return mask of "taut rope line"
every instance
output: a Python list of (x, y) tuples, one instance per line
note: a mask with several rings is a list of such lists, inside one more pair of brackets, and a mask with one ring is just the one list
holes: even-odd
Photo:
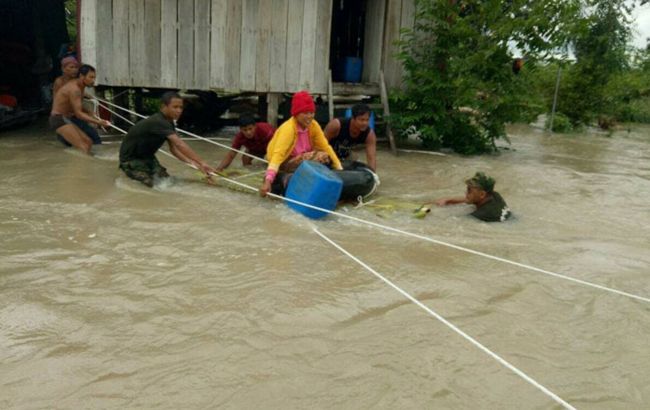
[[(650, 303), (650, 298), (634, 294), (575, 278), (529, 265), (496, 256), (457, 245), (435, 239), (422, 235), (410, 232), (362, 219), (336, 211), (329, 210), (272, 193), (267, 193), (268, 196), (305, 207), (358, 222), (367, 225), (436, 244), (457, 250), (515, 266), (557, 278), (580, 284), (597, 289), (627, 297), (643, 302)], [(219, 177), (231, 183), (242, 187), (257, 193), (258, 189), (230, 178), (217, 174), (212, 173), (211, 175)], [(182, 162), (191, 167), (197, 169), (193, 164)], [(119, 128), (112, 126), (122, 132)], [(165, 152), (168, 156), (172, 155)], [(180, 161), (178, 158), (171, 156), (175, 158)]]
[[(199, 140), (205, 141), (210, 143), (227, 149), (266, 163), (268, 163), (268, 161), (262, 158), (252, 155), (245, 151), (241, 150), (235, 149), (228, 145), (220, 143), (179, 128), (176, 128), (176, 130), (182, 133), (195, 138)], [(92, 97), (99, 102), (104, 103), (128, 113), (135, 115), (141, 118), (145, 118), (147, 117), (134, 111), (133, 111), (97, 97)], [(108, 108), (104, 105), (100, 104), (103, 108), (119, 117), (120, 118), (132, 124), (133, 122), (118, 114)]]
[(567, 409), (576, 409), (567, 402), (516, 367), (464, 332), (452, 323), (439, 314), (399, 287), (349, 252), (314, 227), (313, 231), (323, 239), (360, 265), (388, 285), (394, 289), (442, 323), (480, 349), (501, 364), (519, 376)]
[[(562, 406), (567, 409), (576, 410), (574, 407), (544, 386), (513, 365), (467, 334), (439, 314), (399, 287), (343, 248), (314, 227), (313, 231), (326, 241), (353, 260), (418, 306), (485, 353), (532, 385)], [(347, 215), (338, 213), (280, 196), (275, 194), (270, 193), (267, 195), (319, 210), (345, 217), (349, 217)], [(257, 191), (257, 189), (229, 178), (216, 174), (212, 174), (237, 185)], [(158, 150), (165, 155), (180, 160), (164, 150)], [(381, 225), (351, 217), (350, 219), (357, 220), (375, 225), (381, 226)], [(194, 169), (198, 169), (195, 165), (180, 161)], [(125, 131), (111, 124), (113, 128), (126, 134)], [(126, 121), (132, 123), (132, 122), (122, 117)]]

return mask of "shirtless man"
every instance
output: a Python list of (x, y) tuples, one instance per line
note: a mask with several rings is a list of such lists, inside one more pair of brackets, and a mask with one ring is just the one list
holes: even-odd
[(91, 65), (82, 65), (79, 69), (78, 76), (76, 80), (68, 82), (59, 89), (54, 98), (51, 114), (49, 120), (50, 128), (54, 130), (61, 141), (70, 144), (85, 153), (90, 154), (91, 149), (93, 142), (89, 136), (80, 128), (72, 122), (72, 117), (104, 127), (111, 125), (110, 122), (96, 118), (84, 112), (82, 108), (82, 98), (86, 87), (93, 86), (96, 76), (96, 71)]
[[(67, 56), (61, 60), (62, 75), (56, 78), (53, 84), (53, 96), (66, 84), (77, 79), (79, 68), (79, 63), (74, 56)], [(96, 129), (88, 124), (89, 123), (75, 116), (70, 118), (73, 124), (80, 128), (86, 135), (90, 137), (94, 144), (102, 144), (101, 139)], [(60, 137), (58, 138), (67, 146), (72, 146), (66, 141)], [(84, 107), (84, 112), (89, 113), (88, 109)], [(84, 97), (91, 98), (86, 93)]]

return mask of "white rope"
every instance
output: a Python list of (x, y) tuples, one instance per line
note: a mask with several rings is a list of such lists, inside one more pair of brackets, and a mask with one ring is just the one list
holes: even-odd
[[(114, 115), (128, 123), (132, 125), (134, 125), (134, 122), (133, 122), (129, 119), (112, 110), (103, 104), (99, 102), (98, 101), (98, 105)], [(126, 133), (126, 131), (122, 131), (124, 132), (125, 135)]]
[[(620, 295), (644, 302), (650, 303), (650, 298), (641, 296), (612, 288), (557, 273), (503, 258), (435, 239), (377, 223), (357, 218), (353, 216), (323, 208), (268, 192), (268, 196), (308, 208), (355, 221), (360, 223), (429, 242), (479, 256), (533, 271), (601, 290)], [(252, 191), (257, 192), (259, 189), (226, 177), (212, 173), (211, 176), (217, 176), (227, 181)], [(193, 165), (180, 161), (196, 169)], [(113, 127), (125, 133), (126, 132), (114, 126)]]
[(123, 133), (124, 134), (128, 133), (126, 132), (128, 131), (123, 130), (120, 128), (111, 123), (110, 126), (115, 129)]
[(411, 153), (416, 153), (432, 155), (441, 156), (447, 156), (446, 154), (438, 152), (432, 151), (417, 150), (405, 149), (399, 149), (396, 151)]
[[(271, 193), (267, 196), (269, 196), (319, 211), (345, 218), (364, 224), (372, 226), (433, 243), (479, 256), (498, 261), (566, 280), (625, 296), (641, 301), (650, 303), (650, 298), (648, 298), (578, 279), (572, 277), (549, 271), (521, 263), (467, 248), (413, 233), (388, 226), (357, 218), (353, 216), (315, 206)], [(258, 189), (222, 176), (220, 177), (235, 184), (254, 191)]]
[[(227, 149), (266, 163), (268, 163), (268, 161), (262, 158), (252, 155), (245, 151), (241, 150), (235, 149), (228, 145), (220, 143), (179, 128), (176, 128), (177, 131), (184, 134), (195, 138), (199, 140), (205, 141), (210, 143)], [(98, 97), (94, 97), (97, 101), (111, 106), (119, 109), (123, 111), (137, 116), (141, 118), (145, 118), (147, 117), (136, 112), (120, 106), (111, 102), (105, 100)], [(105, 106), (104, 108), (108, 110)]]
[(544, 386), (510, 363), (461, 330), (442, 316), (399, 287), (339, 245), (315, 228), (312, 228), (316, 234), (367, 270), (415, 304), (445, 325), (501, 364), (544, 393), (566, 409), (575, 409), (574, 407)]
[(262, 174), (266, 172), (266, 170), (262, 170), (260, 171), (252, 172), (245, 174), (233, 177), (234, 181), (235, 180), (243, 179), (252, 175)]
[[(575, 408), (548, 389), (495, 353), (470, 336), (465, 333), (453, 324), (387, 279), (334, 242), (315, 228), (312, 228), (314, 232), (365, 268), (387, 284), (392, 287), (414, 303), (420, 307), (457, 333), (486, 353), (503, 365), (540, 390), (565, 408), (575, 410)], [(221, 176), (225, 180), (235, 183), (244, 187), (251, 188), (249, 186)], [(268, 195), (298, 203), (300, 202), (287, 199), (274, 194)], [(160, 152), (170, 157), (177, 158), (161, 149)], [(187, 165), (198, 170), (194, 164), (184, 163)], [(309, 204), (300, 204), (304, 206)], [(218, 174), (211, 174), (218, 176)]]
[[(231, 140), (230, 138), (220, 137), (204, 137), (208, 140), (219, 141), (223, 141), (230, 142)], [(200, 139), (193, 137), (183, 137), (180, 139), (185, 140), (200, 140)]]

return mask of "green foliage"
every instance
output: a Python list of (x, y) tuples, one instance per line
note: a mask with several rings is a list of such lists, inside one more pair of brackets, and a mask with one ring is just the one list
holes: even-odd
[(514, 58), (510, 45), (514, 44), (526, 53), (526, 66), (546, 56), (565, 42), (579, 7), (578, 0), (513, 0), (506, 2), (498, 0), (417, 0), (416, 24), (414, 30), (405, 30), (399, 56), (405, 67), (405, 91), (393, 95), (393, 110), (392, 123), (402, 134), (417, 133), (426, 148), (449, 147), (462, 154), (475, 154), (495, 150), (495, 140), (505, 137), (505, 123), (529, 118), (540, 112), (543, 103), (530, 97), (530, 78), (525, 68), (517, 75), (513, 69)]
[(631, 34), (629, 13), (630, 15), (631, 7), (626, 0), (586, 0), (590, 13), (578, 21), (575, 42), (575, 51), (576, 61), (567, 71), (562, 91), (563, 95), (559, 102), (558, 109), (567, 115), (573, 124), (588, 124), (606, 116), (612, 116), (617, 110), (617, 105), (622, 101), (615, 85), (609, 84), (623, 73), (629, 70), (627, 43)]
[(73, 45), (76, 41), (77, 33), (76, 14), (77, 0), (65, 0), (66, 22), (67, 29), (70, 40)]
[[(555, 132), (564, 133), (572, 131), (573, 129), (572, 123), (568, 117), (562, 113), (556, 112), (553, 118), (552, 131)], [(548, 116), (545, 125), (548, 130), (551, 126), (550, 122), (551, 120), (551, 116)]]
[(143, 97), (142, 100), (142, 106), (143, 114), (148, 115), (150, 115), (158, 112), (161, 108), (161, 103), (160, 98), (150, 97)]
[(635, 50), (630, 50), (627, 44), (629, 37), (628, 10), (618, 6), (634, 6), (629, 2), (611, 2), (588, 0), (589, 13), (580, 17), (576, 22), (573, 32), (573, 41), (576, 45), (576, 61), (553, 62), (528, 68), (530, 72), (535, 71), (531, 87), (540, 98), (545, 112), (550, 114), (558, 71), (561, 66), (561, 77), (558, 102), (558, 110), (569, 117), (573, 128), (597, 122), (602, 128), (608, 128), (618, 122), (648, 122), (650, 108), (647, 104), (650, 93), (650, 48)]

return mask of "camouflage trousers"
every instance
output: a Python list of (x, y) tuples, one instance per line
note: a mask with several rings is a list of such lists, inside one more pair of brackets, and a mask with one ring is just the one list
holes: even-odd
[(154, 184), (154, 177), (164, 178), (169, 177), (169, 175), (166, 170), (158, 161), (154, 156), (150, 159), (139, 159), (121, 162), (120, 161), (119, 168), (130, 178), (139, 181), (152, 188)]

